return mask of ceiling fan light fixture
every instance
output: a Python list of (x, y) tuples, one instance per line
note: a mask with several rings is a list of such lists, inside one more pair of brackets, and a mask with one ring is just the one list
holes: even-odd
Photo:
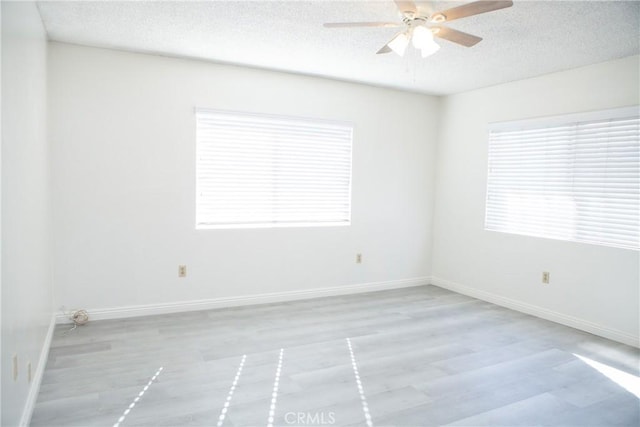
[(430, 18), (431, 22), (436, 23), (441, 23), (446, 21), (446, 17), (445, 15), (441, 13), (437, 13)]
[(432, 40), (431, 43), (429, 43), (425, 46), (421, 48), (421, 53), (423, 58), (425, 58), (437, 52), (440, 48), (440, 47), (436, 42)]
[(396, 36), (387, 44), (394, 52), (400, 56), (403, 56), (409, 43), (409, 36), (404, 31)]
[(513, 0), (503, 0), (493, 1), (477, 0), (428, 15), (421, 14), (413, 0), (394, 0), (401, 17), (401, 22), (349, 22), (325, 23), (324, 27), (331, 28), (364, 27), (405, 27), (404, 31), (395, 35), (391, 41), (378, 50), (375, 54), (385, 54), (393, 51), (403, 57), (409, 42), (426, 57), (436, 52), (440, 48), (434, 41), (434, 35), (441, 38), (465, 47), (471, 47), (482, 41), (480, 37), (440, 25), (439, 24), (503, 9), (513, 6)]
[(414, 47), (418, 49), (422, 49), (427, 46), (433, 43), (433, 33), (429, 29), (424, 26), (420, 25), (413, 29), (412, 42)]

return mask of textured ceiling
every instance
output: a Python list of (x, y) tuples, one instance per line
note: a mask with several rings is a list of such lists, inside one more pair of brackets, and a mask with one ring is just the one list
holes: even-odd
[[(375, 55), (376, 51), (391, 39), (398, 30), (393, 28), (323, 28), (323, 22), (366, 21), (400, 21), (398, 10), (392, 0), (370, 1), (157, 1), (135, 2), (101, 1), (43, 1), (38, 4), (50, 40), (93, 46), (201, 59), (333, 78), (432, 94), (450, 94), (638, 54), (640, 41), (640, 1), (514, 1), (514, 7), (453, 21), (448, 26), (485, 38), (477, 46), (466, 48), (440, 39), (441, 50), (433, 56), (423, 59), (410, 46), (403, 59), (395, 54)], [(466, 2), (417, 2), (421, 10), (443, 10)]]

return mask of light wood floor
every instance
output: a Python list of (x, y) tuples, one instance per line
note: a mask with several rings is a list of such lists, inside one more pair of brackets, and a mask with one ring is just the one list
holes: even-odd
[(121, 420), (120, 426), (267, 426), (271, 407), (274, 426), (299, 425), (424, 426), (442, 425), (491, 426), (537, 425), (576, 426), (640, 425), (639, 399), (586, 362), (592, 360), (638, 377), (639, 353), (637, 349), (432, 286), (424, 286), (397, 290), (274, 304), (111, 321), (94, 322), (65, 335), (68, 326), (57, 326), (31, 426), (112, 426)]

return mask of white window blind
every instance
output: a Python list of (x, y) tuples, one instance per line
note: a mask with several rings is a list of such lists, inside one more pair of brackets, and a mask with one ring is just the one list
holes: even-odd
[(291, 117), (197, 109), (196, 228), (234, 228), (345, 225), (350, 225), (351, 196), (352, 124)]
[(532, 121), (493, 124), (489, 130), (489, 165), (485, 229), (502, 232), (635, 249), (639, 248), (640, 196), (639, 164), (640, 160), (640, 122), (638, 108), (636, 107)]

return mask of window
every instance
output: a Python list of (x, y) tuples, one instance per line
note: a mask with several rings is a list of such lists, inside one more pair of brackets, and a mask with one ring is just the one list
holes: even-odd
[(495, 231), (634, 249), (639, 248), (640, 189), (639, 169), (640, 155), (640, 121), (638, 107), (536, 120), (493, 124), (489, 130), (489, 165), (485, 229)]
[(337, 226), (350, 224), (351, 191), (352, 125), (345, 123), (301, 118), (197, 109), (196, 216), (196, 228), (242, 228), (308, 226)]

